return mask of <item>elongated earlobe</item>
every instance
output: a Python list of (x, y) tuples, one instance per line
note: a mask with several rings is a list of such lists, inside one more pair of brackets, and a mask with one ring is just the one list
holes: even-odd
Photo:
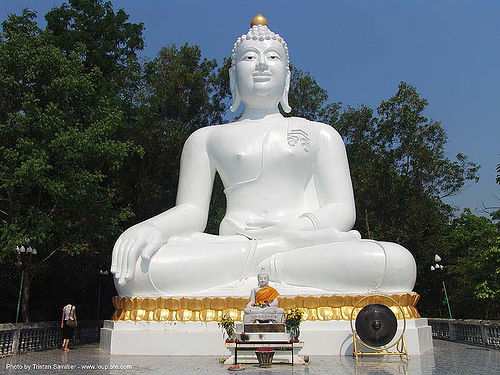
[(288, 68), (286, 78), (285, 87), (283, 93), (283, 95), (280, 101), (281, 106), (284, 112), (288, 113), (291, 111), (291, 107), (289, 105), (288, 101), (288, 97), (290, 85), (290, 71)]
[(241, 103), (241, 98), (239, 94), (239, 93), (235, 76), (235, 68), (231, 67), (229, 70), (230, 85), (230, 89), (232, 98), (232, 104), (230, 107), (231, 112), (236, 112), (238, 109)]

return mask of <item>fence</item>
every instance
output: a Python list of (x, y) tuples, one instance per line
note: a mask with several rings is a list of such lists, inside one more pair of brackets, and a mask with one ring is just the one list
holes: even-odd
[(432, 332), (433, 338), (482, 346), (500, 350), (500, 322), (476, 320), (446, 319), (428, 319), (429, 324), (432, 328)]
[[(60, 322), (37, 322), (39, 323), (0, 324), (0, 357), (34, 351), (46, 350), (60, 347), (62, 343)], [(79, 321), (77, 327), (75, 328), (73, 337), (70, 342), (71, 345), (75, 345), (99, 342), (100, 332), (102, 325), (102, 321)]]

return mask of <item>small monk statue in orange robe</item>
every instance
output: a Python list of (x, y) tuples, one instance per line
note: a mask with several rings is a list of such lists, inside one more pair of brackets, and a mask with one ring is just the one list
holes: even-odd
[(250, 296), (250, 301), (247, 305), (244, 311), (244, 321), (245, 323), (257, 321), (261, 322), (266, 321), (273, 321), (279, 323), (283, 322), (285, 310), (278, 307), (278, 298), (279, 294), (275, 289), (268, 285), (269, 281), (269, 276), (265, 271), (261, 271), (257, 276), (258, 284), (257, 288), (252, 289)]

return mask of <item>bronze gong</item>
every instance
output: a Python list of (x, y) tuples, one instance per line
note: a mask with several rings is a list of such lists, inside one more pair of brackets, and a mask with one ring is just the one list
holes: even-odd
[(380, 347), (388, 344), (395, 336), (397, 329), (397, 320), (395, 315), (387, 306), (379, 304), (372, 304), (364, 307), (357, 316), (355, 323), (356, 332), (363, 343), (375, 347)]

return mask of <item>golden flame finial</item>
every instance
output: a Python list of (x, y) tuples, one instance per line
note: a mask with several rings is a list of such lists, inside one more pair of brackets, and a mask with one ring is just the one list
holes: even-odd
[(259, 25), (268, 26), (268, 22), (266, 18), (261, 14), (259, 13), (253, 18), (250, 24), (250, 27), (252, 27), (256, 25)]

